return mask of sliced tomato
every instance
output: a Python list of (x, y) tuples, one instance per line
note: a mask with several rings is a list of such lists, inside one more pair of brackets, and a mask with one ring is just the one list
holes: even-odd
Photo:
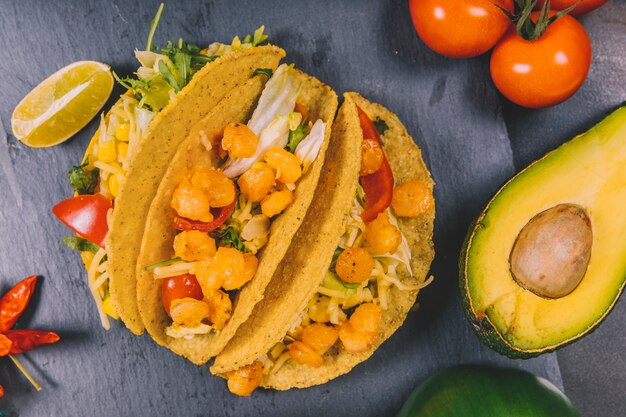
[(185, 298), (193, 298), (199, 300), (203, 300), (203, 295), (202, 290), (195, 276), (190, 274), (185, 274), (183, 275), (167, 278), (161, 280), (161, 285), (162, 293), (161, 293), (163, 305), (169, 315), (171, 303), (174, 299)]
[[(364, 222), (369, 222), (375, 219), (377, 215), (387, 209), (390, 205), (392, 200), (394, 181), (392, 170), (386, 157), (383, 151), (383, 160), (380, 168), (375, 173), (360, 177), (360, 181), (365, 193), (365, 208), (361, 216)], [(357, 106), (360, 120), (360, 124), (363, 131), (364, 139), (374, 139), (382, 146), (382, 142), (378, 133), (373, 123), (369, 117), (361, 108)]]
[(216, 229), (223, 224), (232, 214), (234, 210), (236, 198), (230, 205), (224, 207), (213, 209), (211, 210), (214, 216), (214, 220), (207, 223), (176, 216), (174, 220), (174, 226), (177, 230), (186, 231), (195, 230), (203, 232), (209, 232)]
[(103, 248), (105, 244), (105, 238), (108, 232), (107, 215), (108, 211), (113, 208), (112, 201), (100, 194), (92, 195), (81, 195), (66, 199), (55, 205), (52, 209), (53, 214), (68, 227), (82, 237)]
[(233, 213), (238, 196), (237, 190), (235, 186), (235, 197), (232, 203), (225, 207), (215, 208), (211, 209), (214, 219), (213, 221), (207, 223), (182, 217), (175, 215), (174, 224), (175, 229), (183, 231), (197, 230), (203, 232), (209, 232), (216, 229), (226, 222)]

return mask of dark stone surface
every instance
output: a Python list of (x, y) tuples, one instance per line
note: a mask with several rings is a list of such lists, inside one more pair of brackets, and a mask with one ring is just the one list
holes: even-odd
[(544, 376), (566, 391), (586, 416), (620, 416), (626, 408), (624, 390), (626, 365), (623, 359), (625, 309), (623, 301), (598, 332), (559, 353), (560, 369), (554, 353), (529, 361), (511, 361), (482, 346), (463, 317), (456, 288), (458, 253), (469, 222), (504, 181), (524, 165), (588, 127), (626, 98), (624, 53), (626, 9), (618, 0), (583, 20), (594, 42), (594, 63), (588, 82), (571, 101), (549, 110), (527, 111), (505, 103), (493, 88), (488, 75), (488, 56), (469, 60), (450, 60), (432, 53), (417, 39), (409, 19), (407, 1), (280, 1), (214, 2), (172, 1), (167, 4), (156, 38), (157, 44), (180, 37), (200, 45), (250, 32), (264, 23), (272, 41), (288, 50), (287, 60), (333, 86), (339, 92), (355, 90), (397, 112), (423, 150), (437, 184), (436, 258), (432, 271), (437, 280), (418, 297), (422, 308), (410, 315), (405, 325), (366, 362), (349, 374), (320, 387), (285, 392), (259, 391), (247, 400), (230, 396), (222, 380), (155, 345), (148, 336), (135, 337), (117, 324), (108, 333), (101, 329), (86, 284), (86, 276), (78, 255), (65, 248), (60, 239), (69, 233), (49, 212), (52, 205), (71, 194), (64, 174), (81, 156), (97, 124), (94, 120), (72, 140), (51, 149), (36, 150), (23, 147), (10, 134), (10, 116), (13, 108), (26, 93), (53, 71), (77, 60), (93, 59), (109, 63), (118, 74), (129, 74), (137, 66), (131, 51), (143, 47), (158, 2), (86, 1), (68, 2), (3, 1), (0, 10), (0, 92), (0, 234), (0, 292), (27, 274), (42, 274), (35, 305), (23, 318), (22, 325), (59, 331), (63, 339), (59, 344), (23, 355), (23, 361), (45, 388), (37, 394), (7, 359), (0, 360), (0, 381), (7, 390), (0, 407), (9, 416), (146, 416), (150, 415), (223, 416), (311, 416), (329, 412), (336, 416), (378, 416), (395, 414), (412, 388), (438, 369), (455, 363), (480, 362), (520, 367)]

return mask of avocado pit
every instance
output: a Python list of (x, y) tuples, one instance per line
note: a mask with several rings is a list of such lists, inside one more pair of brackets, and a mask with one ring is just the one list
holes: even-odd
[(509, 257), (511, 273), (516, 282), (522, 287), (542, 297), (552, 299), (564, 297), (573, 291), (580, 283), (586, 273), (590, 257), (593, 238), (591, 223), (586, 211), (582, 207), (571, 204), (559, 204), (536, 215), (522, 228), (514, 244)]

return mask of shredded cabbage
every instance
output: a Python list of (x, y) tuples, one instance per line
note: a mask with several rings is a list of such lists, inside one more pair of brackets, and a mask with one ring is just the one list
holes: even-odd
[(253, 156), (246, 158), (229, 159), (222, 167), (223, 172), (231, 179), (245, 173), (255, 162), (260, 161), (268, 148), (275, 146), (284, 148), (288, 141), (289, 129), (295, 117), (289, 114), (294, 110), (296, 99), (300, 90), (300, 86), (295, 86), (289, 72), (292, 67), (282, 64), (277, 70), (265, 86), (253, 115), (247, 125), (253, 132), (259, 136), (259, 143)]
[(326, 124), (319, 118), (313, 125), (309, 134), (296, 146), (295, 155), (303, 162), (303, 173), (307, 171), (309, 167), (317, 157), (320, 149), (325, 137)]

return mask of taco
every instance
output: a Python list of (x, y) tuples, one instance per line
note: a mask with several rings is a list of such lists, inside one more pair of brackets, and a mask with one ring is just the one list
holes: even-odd
[(116, 79), (128, 90), (101, 119), (100, 126), (90, 142), (81, 164), (72, 168), (68, 175), (75, 197), (63, 201), (52, 208), (55, 215), (78, 235), (64, 238), (70, 248), (79, 250), (88, 274), (88, 284), (98, 310), (102, 325), (106, 329), (110, 328), (109, 317), (122, 320), (133, 333), (143, 333), (143, 324), (139, 317), (135, 293), (134, 262), (138, 253), (145, 216), (160, 179), (176, 149), (194, 123), (202, 118), (232, 89), (255, 77), (265, 77), (254, 73), (257, 68), (275, 69), (284, 54), (283, 50), (274, 46), (257, 46), (267, 38), (262, 27), (242, 40), (235, 36), (231, 45), (215, 43), (204, 49), (182, 41), (168, 43), (156, 53), (151, 41), (160, 15), (161, 8), (153, 21), (146, 50), (134, 52), (142, 66), (136, 71), (137, 78)]
[(347, 93), (334, 125), (326, 161), (313, 202), (284, 259), (275, 273), (263, 299), (227, 346), (216, 358), (211, 371), (228, 379), (228, 388), (235, 394), (247, 396), (258, 386), (277, 389), (302, 388), (323, 383), (345, 373), (370, 356), (403, 322), (414, 303), (419, 290), (431, 281), (426, 276), (434, 256), (432, 237), (435, 210), (432, 192), (434, 184), (417, 147), (395, 114), (355, 93)]
[(282, 64), (265, 84), (257, 77), (235, 88), (194, 126), (172, 159), (149, 210), (135, 273), (137, 278), (137, 302), (142, 321), (153, 340), (197, 364), (203, 364), (219, 353), (262, 298), (264, 292), (304, 218), (313, 196), (323, 164), (338, 103), (336, 95), (330, 87), (290, 66)]

